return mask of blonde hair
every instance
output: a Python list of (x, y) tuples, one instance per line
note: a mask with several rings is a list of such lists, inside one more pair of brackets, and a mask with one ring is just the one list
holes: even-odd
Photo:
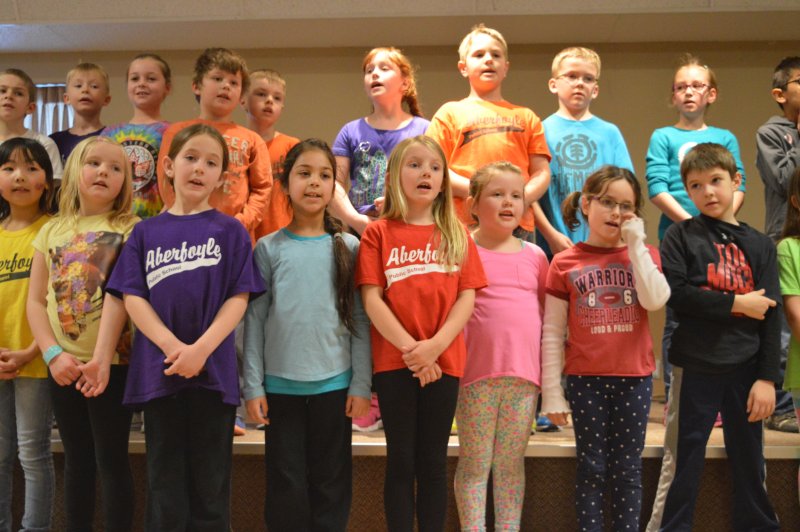
[(462, 39), (458, 49), (459, 57), (460, 61), (465, 61), (467, 55), (474, 39), (477, 35), (482, 34), (488, 35), (500, 44), (506, 60), (508, 60), (508, 47), (506, 41), (500, 32), (494, 29), (486, 27), (482, 22), (472, 27), (471, 31)]
[(250, 72), (249, 76), (251, 84), (255, 81), (259, 79), (265, 79), (271, 83), (276, 83), (280, 85), (286, 91), (286, 82), (279, 72), (275, 70), (269, 69), (258, 69)]
[(401, 74), (408, 85), (402, 97), (402, 102), (406, 103), (410, 114), (421, 117), (423, 116), (421, 110), (418, 98), (415, 74), (416, 70), (407, 57), (399, 49), (392, 47), (376, 47), (367, 53), (362, 62), (362, 72), (366, 72), (367, 67), (377, 54), (381, 53), (385, 53), (390, 61), (400, 70)]
[(110, 92), (110, 87), (109, 76), (103, 67), (94, 63), (84, 62), (77, 65), (68, 71), (66, 78), (65, 79), (68, 86), (72, 77), (80, 73), (86, 73), (95, 72), (100, 74), (105, 84), (106, 92)]
[(400, 142), (391, 153), (388, 163), (385, 201), (381, 218), (392, 220), (405, 220), (408, 213), (408, 207), (400, 181), (403, 165), (409, 148), (415, 145), (423, 146), (440, 158), (443, 165), (443, 178), (441, 190), (432, 203), (432, 212), (436, 228), (433, 245), (437, 245), (437, 262), (445, 267), (450, 272), (455, 271), (457, 265), (463, 262), (467, 253), (467, 234), (455, 211), (446, 159), (438, 143), (430, 137), (423, 135), (407, 138)]
[(575, 46), (577, 47), (569, 47), (562, 50), (554, 57), (551, 68), (553, 77), (557, 77), (562, 62), (567, 59), (570, 58), (580, 59), (594, 66), (597, 72), (596, 78), (600, 79), (601, 67), (601, 60), (598, 53), (589, 48)]
[(125, 151), (120, 145), (108, 137), (92, 136), (80, 142), (73, 150), (67, 160), (63, 175), (62, 184), (59, 194), (59, 212), (57, 218), (62, 225), (71, 222), (77, 222), (80, 212), (79, 182), (81, 178), (84, 164), (92, 148), (98, 143), (105, 143), (117, 147), (123, 156), (123, 185), (118, 195), (115, 199), (109, 217), (110, 224), (120, 227), (124, 226), (132, 221), (135, 217), (132, 213), (132, 169)]
[[(522, 178), (522, 170), (516, 165), (508, 161), (497, 161), (483, 166), (474, 173), (470, 181), (469, 188), (469, 195), (473, 200), (473, 204), (477, 205), (481, 197), (484, 190), (493, 178), (504, 172), (508, 172), (516, 174)], [(480, 221), (474, 213), (469, 213), (477, 225)]]

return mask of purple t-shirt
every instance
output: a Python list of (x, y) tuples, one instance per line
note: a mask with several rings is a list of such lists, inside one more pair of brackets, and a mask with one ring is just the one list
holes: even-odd
[(68, 129), (56, 132), (51, 134), (50, 138), (54, 141), (58, 148), (62, 160), (62, 164), (66, 169), (66, 161), (73, 150), (80, 142), (90, 137), (97, 136), (103, 131), (104, 127), (85, 135), (76, 135), (71, 133)]
[(387, 163), (391, 152), (398, 143), (407, 138), (425, 134), (430, 122), (423, 118), (415, 116), (405, 127), (395, 130), (381, 130), (373, 128), (363, 118), (349, 122), (339, 132), (332, 148), (334, 155), (350, 158), (350, 175), (351, 185), (349, 196), (353, 206), (363, 214), (371, 208), (376, 198), (384, 196)]
[[(260, 293), (264, 291), (263, 281), (253, 263), (251, 243), (248, 233), (237, 220), (212, 209), (198, 214), (178, 216), (166, 212), (137, 224), (122, 251), (107, 286), (107, 291), (118, 297), (126, 293), (147, 299), (163, 323), (183, 343), (192, 344), (207, 330), (226, 300), (239, 293)], [(138, 331), (135, 335), (123, 404), (136, 407), (156, 398), (172, 395), (183, 389), (200, 387), (220, 392), (222, 401), (227, 404), (239, 405), (239, 394), (236, 354), (232, 332), (209, 357), (200, 376), (187, 379), (178, 375), (164, 376), (164, 353), (144, 334)]]

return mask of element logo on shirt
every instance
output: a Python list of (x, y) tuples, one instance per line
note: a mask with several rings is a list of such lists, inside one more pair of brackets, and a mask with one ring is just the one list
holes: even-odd
[(579, 326), (587, 328), (591, 334), (604, 334), (624, 332), (633, 332), (635, 324), (641, 322), (641, 314), (631, 266), (626, 267), (621, 264), (610, 264), (604, 267), (590, 266), (569, 273), (569, 281), (573, 285), (576, 295), (576, 310)]
[(699, 143), (693, 141), (689, 141), (680, 146), (678, 150), (678, 162), (681, 163), (687, 153)]
[(221, 248), (211, 236), (206, 243), (189, 246), (186, 240), (182, 242), (181, 247), (163, 249), (159, 246), (155, 250), (151, 249), (147, 250), (145, 268), (147, 286), (151, 289), (161, 281), (171, 276), (182, 272), (194, 270), (198, 268), (216, 266), (221, 260)]
[(30, 271), (32, 263), (32, 257), (21, 257), (16, 253), (10, 258), (4, 259), (0, 259), (0, 283), (28, 278), (30, 277)]
[[(364, 206), (371, 206), (377, 198), (384, 195), (385, 178), (387, 167), (387, 157), (383, 149), (376, 149), (375, 153), (369, 154), (370, 143), (365, 141), (360, 144), (358, 149), (354, 153), (354, 165), (357, 169), (355, 180), (352, 184), (349, 194), (350, 200), (357, 209)], [(366, 145), (366, 149), (362, 148)]]
[(585, 134), (568, 134), (557, 145), (554, 150), (557, 163), (558, 171), (550, 185), (554, 188), (554, 197), (562, 198), (574, 191), (581, 190), (587, 177), (595, 168), (598, 156), (598, 149), (596, 143)]
[(51, 286), (54, 292), (58, 317), (63, 333), (73, 340), (77, 340), (92, 321), (100, 320), (100, 312), (106, 283), (123, 243), (123, 234), (101, 231), (76, 234), (63, 246), (48, 251), (51, 260), (50, 271)]
[[(444, 273), (449, 273), (445, 267), (437, 262), (438, 251), (432, 248), (429, 242), (424, 249), (417, 249), (407, 250), (405, 245), (399, 248), (395, 247), (391, 249), (386, 265), (385, 273), (387, 290), (393, 283), (415, 275), (419, 275), (437, 272)], [(460, 269), (457, 265), (453, 271)]]
[(509, 117), (497, 115), (495, 116), (480, 116), (469, 121), (466, 125), (467, 129), (464, 133), (463, 138), (462, 147), (474, 140), (485, 135), (524, 133), (525, 130), (520, 117), (514, 116)]
[(714, 244), (718, 254), (718, 262), (708, 264), (707, 275), (708, 288), (715, 291), (730, 292), (737, 294), (745, 294), (754, 290), (755, 285), (752, 271), (744, 253), (734, 242), (725, 244), (720, 242)]

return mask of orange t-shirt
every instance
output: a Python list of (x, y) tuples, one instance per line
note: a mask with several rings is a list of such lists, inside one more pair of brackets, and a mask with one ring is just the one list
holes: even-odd
[[(449, 168), (461, 176), (469, 178), (481, 167), (489, 163), (506, 160), (520, 167), (526, 184), (530, 179), (529, 171), (530, 155), (540, 155), (551, 159), (541, 120), (532, 110), (503, 101), (492, 102), (467, 98), (459, 101), (445, 103), (435, 114), (426, 133), (438, 142), (445, 154)], [(455, 204), (460, 219), (466, 224), (473, 223), (462, 198), (455, 198)], [(532, 209), (523, 216), (520, 226), (529, 231), (534, 229)]]
[[(467, 257), (455, 273), (447, 273), (436, 261), (436, 246), (433, 242), (435, 225), (410, 225), (400, 221), (381, 219), (368, 225), (362, 237), (359, 249), (356, 276), (356, 286), (375, 285), (384, 288), (384, 301), (409, 334), (417, 340), (430, 339), (443, 326), (460, 292), (467, 289), (478, 289), (487, 285), (482, 265), (474, 242), (469, 237)], [(401, 351), (391, 344), (372, 325), (371, 332), (374, 373), (406, 368)], [(464, 338), (462, 331), (439, 357), (438, 363), (444, 373), (457, 377), (463, 376), (466, 354)]]
[(255, 243), (255, 231), (267, 209), (272, 185), (272, 175), (269, 155), (266, 144), (258, 134), (233, 122), (219, 122), (200, 119), (193, 119), (172, 124), (163, 134), (157, 169), (159, 191), (167, 209), (174, 203), (174, 190), (167, 180), (164, 171), (164, 161), (167, 157), (172, 140), (179, 131), (197, 123), (204, 123), (218, 130), (227, 143), (229, 154), (228, 172), (223, 179), (223, 184), (212, 193), (209, 199), (210, 205), (219, 211), (234, 217), (241, 222), (251, 235), (251, 240)]
[(279, 181), (279, 177), (286, 155), (300, 140), (297, 138), (276, 132), (272, 140), (266, 142), (272, 167), (273, 185), (271, 192), (271, 198), (263, 218), (255, 232), (256, 240), (274, 232), (288, 225), (292, 218), (292, 211), (286, 194)]

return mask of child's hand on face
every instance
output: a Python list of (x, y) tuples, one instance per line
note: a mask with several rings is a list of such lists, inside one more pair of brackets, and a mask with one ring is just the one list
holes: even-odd
[(556, 425), (561, 426), (567, 425), (568, 421), (567, 416), (569, 415), (566, 413), (549, 413), (545, 415), (552, 423)]
[(760, 421), (772, 415), (775, 407), (775, 386), (773, 382), (764, 380), (757, 380), (751, 388), (747, 402), (748, 422), (755, 422)]
[(261, 396), (246, 401), (245, 403), (248, 414), (250, 418), (258, 423), (269, 424), (268, 413), (268, 404), (265, 396)]
[(647, 238), (644, 229), (644, 221), (633, 213), (626, 213), (621, 216), (621, 233), (623, 241), (628, 245), (632, 245), (637, 242), (642, 242)]
[(49, 365), (50, 372), (54, 380), (61, 386), (66, 386), (72, 384), (82, 375), (81, 370), (82, 363), (73, 355), (65, 351), (63, 351), (52, 360)]
[(365, 416), (369, 411), (371, 399), (358, 396), (347, 395), (346, 409), (345, 413), (347, 417), (356, 418)]
[(759, 290), (750, 292), (746, 294), (735, 295), (733, 306), (730, 312), (735, 313), (743, 314), (748, 317), (759, 320), (763, 320), (767, 311), (772, 307), (776, 307), (776, 301), (764, 296), (766, 289)]

